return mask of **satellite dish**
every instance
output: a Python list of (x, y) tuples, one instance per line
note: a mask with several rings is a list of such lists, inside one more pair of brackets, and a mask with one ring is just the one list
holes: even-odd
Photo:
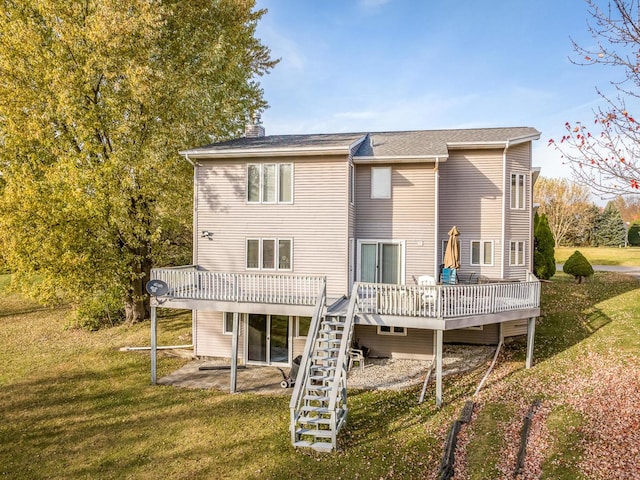
[(151, 280), (147, 282), (145, 287), (147, 292), (152, 296), (156, 297), (165, 295), (169, 290), (168, 286), (164, 281), (160, 280)]

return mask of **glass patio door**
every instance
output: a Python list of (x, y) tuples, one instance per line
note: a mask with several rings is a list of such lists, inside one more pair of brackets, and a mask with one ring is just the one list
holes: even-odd
[(402, 283), (402, 277), (403, 265), (402, 261), (403, 251), (402, 244), (397, 242), (371, 241), (359, 241), (359, 281), (373, 283), (383, 283), (398, 284)]
[(248, 328), (247, 341), (247, 363), (273, 364), (288, 364), (289, 360), (289, 317), (281, 315), (249, 314), (247, 324)]

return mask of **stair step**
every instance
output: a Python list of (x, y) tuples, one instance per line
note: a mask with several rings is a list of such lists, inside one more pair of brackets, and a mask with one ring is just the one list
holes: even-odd
[(340, 351), (340, 349), (335, 347), (329, 347), (325, 348), (320, 348), (316, 349), (316, 353), (317, 352), (336, 353)]
[(327, 402), (331, 399), (327, 396), (320, 396), (312, 394), (306, 394), (308, 395), (304, 395), (303, 400), (316, 401), (323, 402)]
[(335, 378), (333, 376), (319, 375), (312, 375), (307, 378), (312, 381), (332, 382)]
[(325, 452), (329, 452), (333, 451), (332, 443), (326, 442), (312, 442), (300, 440), (294, 443), (294, 447), (305, 448), (311, 448), (317, 451)]
[(318, 417), (314, 417), (302, 416), (298, 418), (298, 422), (302, 424), (317, 424), (328, 425), (332, 422), (330, 418)]
[(301, 411), (306, 412), (313, 412), (319, 414), (329, 414), (330, 410), (326, 407), (313, 406), (307, 405), (302, 405), (301, 407)]
[(329, 385), (307, 385), (306, 388), (307, 391), (317, 391), (324, 392), (330, 390), (332, 387)]
[(321, 356), (315, 356), (311, 358), (312, 362), (335, 362), (339, 359), (337, 357)]
[(308, 435), (313, 436), (317, 438), (332, 438), (333, 435), (331, 430), (325, 430), (311, 429), (301, 428), (296, 430), (296, 435)]
[(325, 366), (317, 365), (313, 365), (309, 368), (314, 371), (331, 372), (335, 371), (336, 370), (336, 366)]

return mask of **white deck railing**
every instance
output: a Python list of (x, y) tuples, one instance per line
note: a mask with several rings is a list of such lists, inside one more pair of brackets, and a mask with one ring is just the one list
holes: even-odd
[(447, 318), (464, 316), (481, 315), (540, 307), (540, 284), (538, 280), (522, 282), (464, 285), (437, 285), (429, 286), (364, 283), (359, 284), (358, 312), (370, 314), (438, 318)]
[(220, 301), (296, 305), (315, 305), (318, 293), (324, 281), (324, 277), (318, 276), (309, 276), (274, 274), (243, 274), (221, 273), (203, 270), (194, 265), (184, 267), (164, 268), (152, 269), (151, 278), (164, 281), (169, 287), (168, 297), (182, 299), (209, 300)]

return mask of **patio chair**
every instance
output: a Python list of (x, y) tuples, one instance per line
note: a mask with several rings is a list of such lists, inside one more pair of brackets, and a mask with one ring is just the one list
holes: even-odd
[[(423, 275), (418, 278), (417, 283), (421, 286), (436, 286), (436, 281), (434, 277), (429, 275)], [(428, 289), (422, 296), (422, 300), (426, 303), (431, 303), (435, 302), (437, 295), (435, 287), (434, 289)]]
[(447, 285), (453, 285), (458, 283), (457, 273), (457, 269), (451, 268), (443, 268), (441, 275), (441, 283)]
[(348, 370), (352, 370), (351, 369), (354, 363), (358, 362), (360, 369), (364, 370), (365, 366), (364, 361), (364, 355), (363, 350), (354, 348), (349, 348), (349, 357)]

